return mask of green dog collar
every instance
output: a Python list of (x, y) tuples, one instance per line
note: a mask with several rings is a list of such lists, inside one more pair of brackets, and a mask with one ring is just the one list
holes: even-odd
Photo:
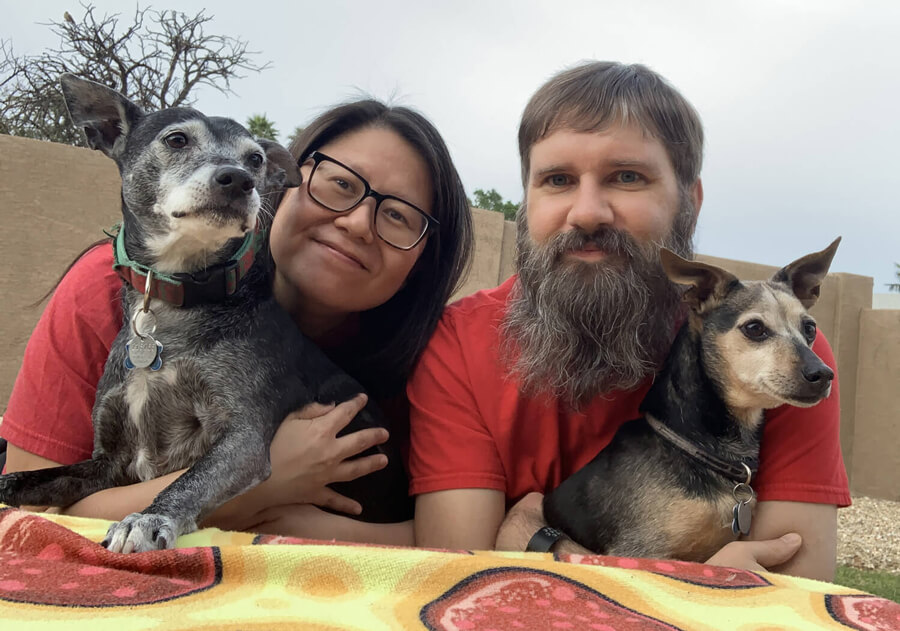
[(265, 230), (261, 228), (248, 232), (237, 252), (227, 261), (193, 273), (164, 274), (130, 259), (125, 248), (124, 228), (118, 223), (107, 235), (114, 239), (113, 247), (114, 255), (113, 268), (122, 279), (141, 293), (145, 292), (147, 273), (152, 272), (149, 293), (152, 298), (157, 298), (176, 306), (187, 307), (213, 302), (219, 302), (236, 292), (240, 282), (246, 275), (253, 264), (257, 253), (264, 240)]

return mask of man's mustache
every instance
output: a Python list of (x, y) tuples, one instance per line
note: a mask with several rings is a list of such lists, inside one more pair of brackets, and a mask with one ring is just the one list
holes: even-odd
[(567, 253), (583, 250), (590, 246), (607, 253), (629, 259), (636, 257), (641, 253), (641, 248), (637, 241), (627, 232), (607, 227), (602, 227), (592, 233), (587, 233), (579, 229), (575, 229), (555, 235), (545, 247), (545, 251), (553, 262), (557, 262)]

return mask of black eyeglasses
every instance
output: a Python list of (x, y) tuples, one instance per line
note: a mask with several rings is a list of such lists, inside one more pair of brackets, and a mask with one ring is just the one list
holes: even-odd
[(346, 165), (318, 151), (314, 151), (307, 159), (313, 160), (313, 167), (307, 182), (310, 197), (328, 210), (340, 213), (350, 211), (368, 197), (375, 198), (374, 226), (376, 234), (389, 245), (402, 250), (410, 250), (420, 242), (428, 232), (440, 225), (438, 221), (414, 205), (396, 196), (381, 194), (373, 190), (365, 179)]

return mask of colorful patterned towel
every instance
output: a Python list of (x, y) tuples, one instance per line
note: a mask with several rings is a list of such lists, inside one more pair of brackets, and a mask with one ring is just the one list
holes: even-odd
[(114, 554), (99, 546), (109, 522), (58, 516), (41, 517), (0, 505), (0, 619), (4, 630), (66, 629), (95, 631), (132, 629), (311, 630), (354, 629), (364, 631), (407, 629), (470, 631), (508, 630), (757, 629), (900, 629), (900, 604), (849, 589), (815, 581), (684, 563), (595, 556), (570, 556), (557, 560), (542, 554), (475, 553), (336, 544), (206, 529), (178, 539), (179, 549), (131, 555)]

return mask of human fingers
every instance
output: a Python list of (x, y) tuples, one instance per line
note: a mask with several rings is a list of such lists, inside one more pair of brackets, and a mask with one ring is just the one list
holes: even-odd
[(303, 420), (312, 420), (323, 416), (335, 408), (335, 403), (325, 404), (316, 402), (312, 402), (301, 408), (290, 413), (285, 419), (285, 421), (302, 419)]
[(727, 544), (706, 562), (711, 565), (731, 567), (756, 571), (765, 571), (769, 568), (777, 566), (790, 560), (800, 548), (802, 540), (798, 533), (789, 533), (777, 539), (754, 541), (738, 541)]
[(388, 458), (383, 454), (376, 454), (368, 456), (349, 460), (345, 460), (336, 467), (332, 476), (332, 482), (344, 482), (351, 481), (384, 468), (388, 463)]
[(363, 392), (346, 401), (337, 403), (332, 410), (323, 415), (320, 421), (326, 423), (333, 434), (336, 434), (346, 427), (350, 422), (366, 405), (368, 398)]
[(324, 486), (320, 493), (315, 496), (311, 503), (317, 506), (350, 515), (359, 515), (362, 511), (362, 507), (360, 503), (333, 490)]
[(337, 456), (342, 460), (348, 459), (364, 452), (368, 449), (377, 445), (385, 443), (389, 437), (389, 433), (386, 429), (378, 427), (359, 430), (342, 436), (336, 439)]

